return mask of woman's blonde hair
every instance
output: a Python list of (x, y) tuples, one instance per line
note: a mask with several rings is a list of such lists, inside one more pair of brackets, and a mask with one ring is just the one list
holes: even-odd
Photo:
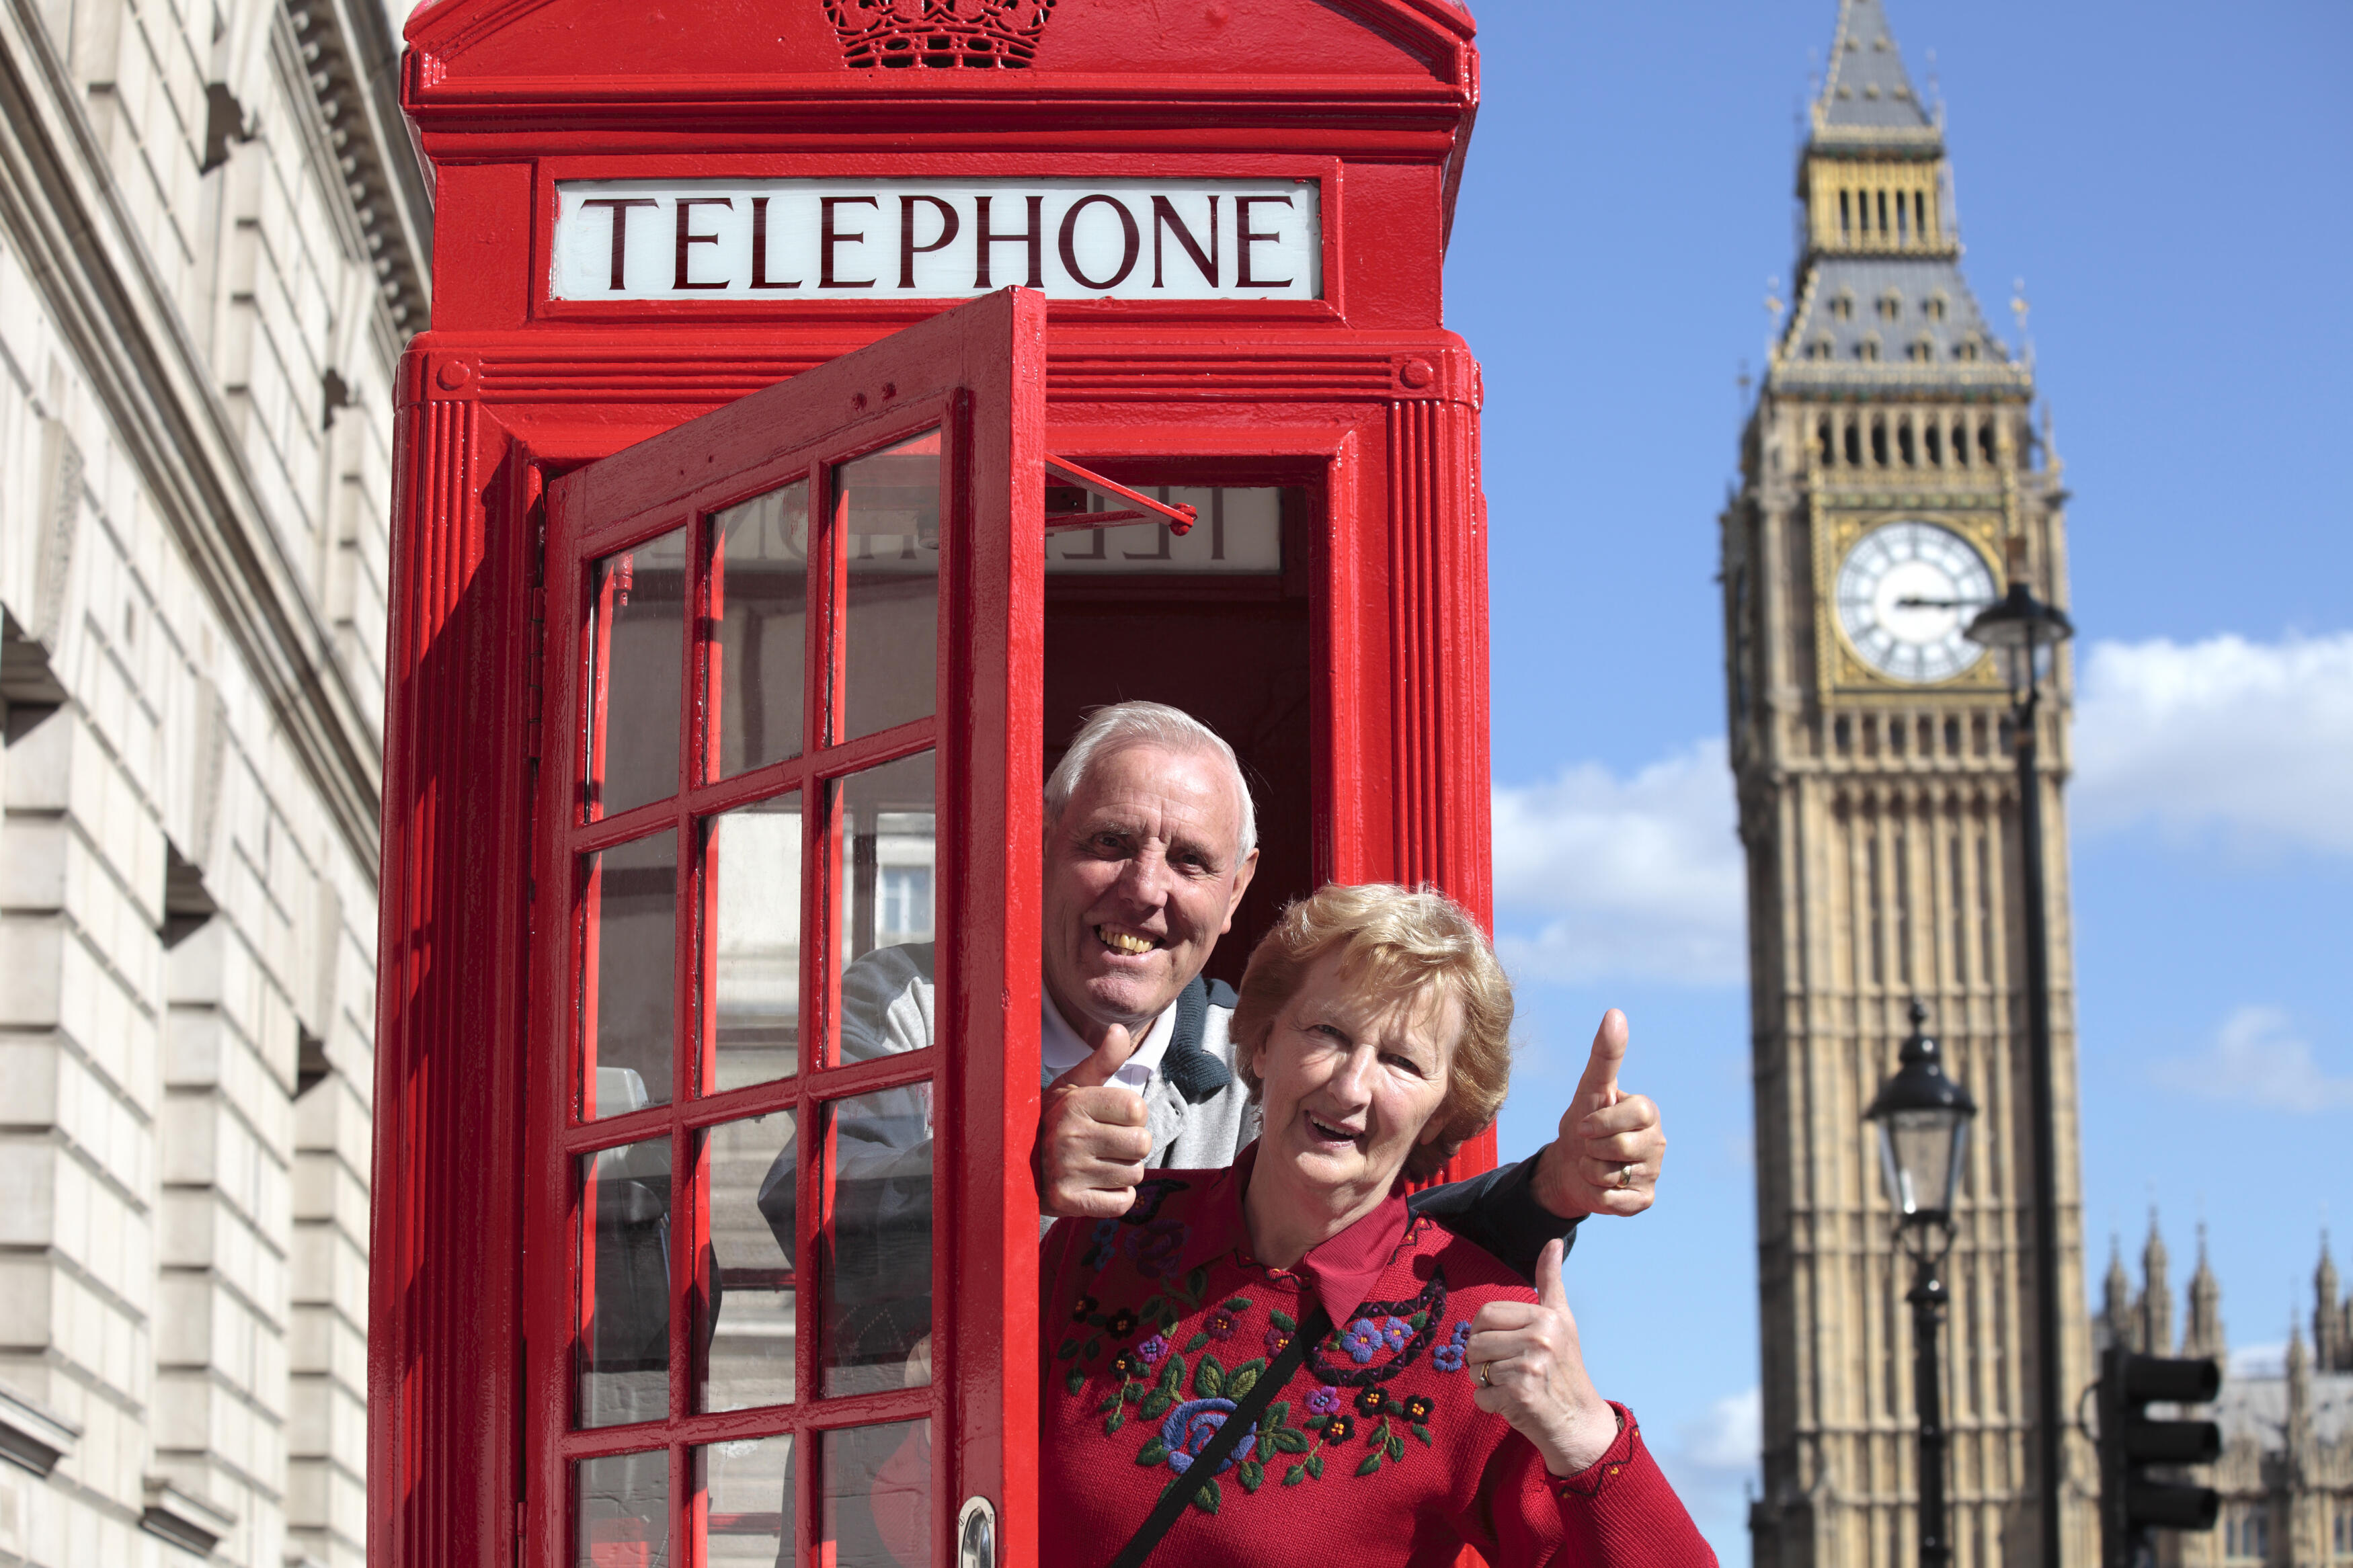
[(1240, 1068), (1254, 1100), (1263, 1089), (1251, 1060), (1311, 970), (1332, 956), (1349, 983), (1398, 1004), (1414, 1004), (1442, 985), (1461, 1004), (1463, 1027), (1451, 1053), (1446, 1093), (1430, 1122), (1442, 1130), (1432, 1142), (1414, 1146), (1406, 1162), (1407, 1175), (1418, 1180), (1433, 1174), (1469, 1140), (1492, 1123), (1507, 1092), (1510, 1060), (1509, 1032), (1514, 1008), (1510, 984), (1483, 931), (1465, 909), (1431, 888), (1410, 889), (1392, 884), (1330, 885), (1290, 905), (1250, 955), (1230, 1027)]

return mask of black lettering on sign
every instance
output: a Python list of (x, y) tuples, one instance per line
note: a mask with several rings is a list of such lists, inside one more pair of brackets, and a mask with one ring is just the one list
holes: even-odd
[(1208, 195), (1208, 247), (1207, 255), (1166, 196), (1155, 195), (1153, 198), (1155, 276), (1152, 288), (1165, 288), (1162, 239), (1164, 229), (1173, 228), (1176, 239), (1212, 289), (1219, 286), (1220, 234), (1218, 219), (1219, 195)]
[(1276, 241), (1281, 237), (1279, 233), (1253, 231), (1250, 227), (1252, 205), (1280, 203), (1287, 207), (1292, 205), (1291, 196), (1236, 196), (1238, 239), (1238, 269), (1236, 288), (1283, 288), (1291, 286), (1292, 279), (1275, 280), (1254, 279), (1251, 275), (1251, 246), (1256, 243)]
[[(960, 216), (948, 201), (934, 195), (902, 195), (901, 271), (899, 287), (903, 289), (915, 289), (914, 259), (917, 255), (934, 252), (944, 248), (956, 237), (960, 226)], [(914, 211), (917, 203), (928, 203), (937, 211), (941, 223), (939, 235), (929, 244), (916, 245), (914, 238), (915, 225)]]
[[(1060, 256), (1069, 277), (1086, 287), (1098, 289), (1112, 289), (1126, 279), (1135, 267), (1140, 252), (1140, 231), (1133, 215), (1121, 201), (1108, 195), (1094, 194), (1084, 196), (1070, 207), (1060, 228), (1059, 242)], [(1081, 216), (1088, 207), (1098, 203), (1110, 205), (1118, 215), (1123, 230), (1124, 248), (1120, 268), (1106, 280), (1099, 281), (1087, 276), (1081, 268), (1075, 251), (1075, 231)]]
[(594, 198), (582, 202), (583, 208), (604, 207), (612, 209), (610, 289), (616, 292), (625, 289), (628, 211), (634, 207), (655, 207), (659, 204), (652, 198)]
[(836, 246), (846, 243), (864, 243), (864, 233), (837, 234), (835, 227), (835, 207), (839, 205), (863, 204), (879, 208), (879, 199), (873, 196), (820, 196), (821, 216), (820, 237), (820, 289), (872, 288), (877, 280), (838, 280), (835, 275)]
[(1171, 547), (1172, 534), (1168, 523), (1163, 522), (1156, 526), (1157, 545), (1155, 550), (1148, 552), (1122, 551), (1124, 559), (1131, 561), (1147, 560), (1154, 561), (1166, 561), (1171, 559)]
[(752, 197), (753, 234), (753, 273), (749, 287), (754, 289), (797, 289), (802, 286), (801, 280), (772, 280), (767, 276), (768, 250), (767, 206), (771, 198), (767, 196)]
[(976, 196), (977, 228), (977, 258), (974, 287), (983, 292), (994, 289), (991, 279), (991, 257), (995, 245), (1026, 241), (1028, 257), (1028, 288), (1042, 289), (1042, 195), (1027, 196), (1028, 229), (1020, 233), (997, 233), (992, 229), (990, 220), (991, 196)]
[(673, 289), (677, 290), (698, 289), (723, 289), (728, 287), (727, 280), (692, 282), (690, 277), (690, 246), (696, 244), (717, 244), (719, 237), (715, 234), (693, 234), (690, 232), (691, 208), (704, 205), (723, 205), (733, 210), (733, 199), (729, 197), (681, 197), (676, 200), (676, 243)]

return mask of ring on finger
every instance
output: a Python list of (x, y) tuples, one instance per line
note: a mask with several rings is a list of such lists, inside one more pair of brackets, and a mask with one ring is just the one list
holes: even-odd
[(1493, 1388), (1491, 1369), (1492, 1363), (1482, 1362), (1478, 1364), (1477, 1370), (1479, 1385), (1483, 1388)]
[(1616, 1184), (1619, 1189), (1630, 1189), (1633, 1186), (1635, 1178), (1639, 1166), (1637, 1163), (1627, 1163), (1620, 1167)]

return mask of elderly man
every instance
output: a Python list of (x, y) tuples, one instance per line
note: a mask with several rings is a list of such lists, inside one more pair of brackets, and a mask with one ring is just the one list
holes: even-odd
[[(1257, 1133), (1257, 1110), (1234, 1068), (1228, 1031), (1234, 994), (1200, 973), (1248, 889), (1257, 861), (1254, 807), (1230, 746), (1190, 715), (1158, 703), (1127, 702), (1096, 711), (1081, 729), (1045, 788), (1041, 1046), (1045, 1096), (1032, 1163), (1046, 1215), (1108, 1217), (1127, 1212), (1149, 1167), (1222, 1167)], [(1415, 1206), (1529, 1275), (1546, 1241), (1568, 1235), (1586, 1214), (1635, 1215), (1650, 1205), (1666, 1145), (1654, 1105), (1616, 1087), (1628, 1035), (1622, 1013), (1606, 1013), (1581, 1082), (1553, 1143), (1520, 1164), (1417, 1195)], [(877, 1097), (841, 1126), (843, 1306), (866, 1301), (889, 1318), (928, 1317), (927, 1289), (910, 1290), (929, 1258), (930, 1097), (921, 1089)], [(842, 976), (842, 1058), (861, 1060), (930, 1045), (933, 1033), (933, 950), (929, 943), (878, 949), (854, 963)], [(759, 1199), (781, 1242), (791, 1246), (790, 1165), (781, 1159)], [(913, 1325), (883, 1326), (874, 1347), (878, 1363)]]

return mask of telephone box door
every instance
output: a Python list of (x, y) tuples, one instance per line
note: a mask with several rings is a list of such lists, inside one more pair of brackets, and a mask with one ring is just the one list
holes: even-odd
[(548, 489), (542, 757), (533, 896), (533, 1053), (525, 1260), (529, 1419), (524, 1559), (534, 1565), (826, 1563), (839, 1568), (951, 1563), (960, 1536), (998, 1563), (1034, 1556), (1037, 1212), (1026, 1158), (1036, 1121), (1044, 313), (1039, 295), (1011, 289), (948, 312), (565, 476)]

